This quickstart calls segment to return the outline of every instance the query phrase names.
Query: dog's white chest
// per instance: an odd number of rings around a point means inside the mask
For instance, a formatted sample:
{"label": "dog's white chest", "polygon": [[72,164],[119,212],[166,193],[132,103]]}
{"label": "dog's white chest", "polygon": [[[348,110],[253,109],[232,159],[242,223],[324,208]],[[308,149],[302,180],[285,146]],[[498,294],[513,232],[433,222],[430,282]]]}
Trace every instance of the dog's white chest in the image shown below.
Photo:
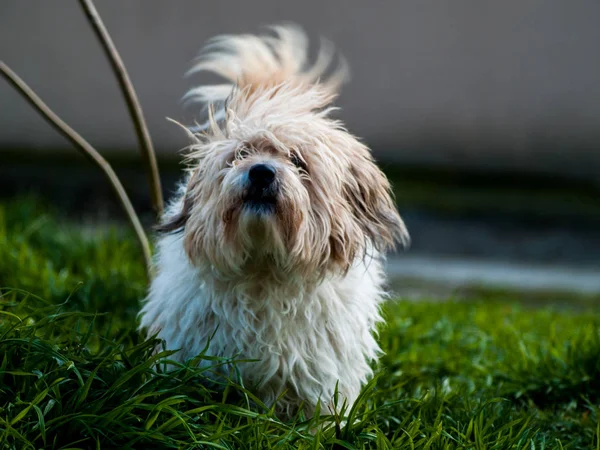
{"label": "dog's white chest", "polygon": [[196,356],[208,346],[207,355],[253,361],[237,363],[237,370],[246,386],[253,386],[266,403],[274,402],[284,391],[289,391],[283,402],[284,407],[295,407],[302,401],[315,405],[319,398],[331,398],[337,384],[342,393],[350,400],[354,399],[371,374],[370,362],[378,356],[379,348],[373,336],[376,324],[380,321],[379,308],[383,295],[381,288],[382,272],[380,263],[372,260],[369,265],[357,264],[345,276],[326,280],[308,292],[299,292],[297,297],[286,297],[285,290],[275,288],[262,290],[260,299],[253,298],[249,289],[220,290],[214,283],[206,283],[189,263],[182,250],[173,251],[182,242],[173,236],[167,236],[162,243],[160,255],[164,260],[142,311],[141,326],[155,333],[164,340],[168,349],[179,350],[173,357],[181,362]]}

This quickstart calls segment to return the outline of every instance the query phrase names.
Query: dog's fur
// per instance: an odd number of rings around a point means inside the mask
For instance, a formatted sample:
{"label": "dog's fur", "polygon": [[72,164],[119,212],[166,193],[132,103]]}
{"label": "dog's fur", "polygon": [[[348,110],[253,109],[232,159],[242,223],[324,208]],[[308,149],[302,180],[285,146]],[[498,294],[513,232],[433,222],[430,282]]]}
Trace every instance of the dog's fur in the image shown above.
{"label": "dog's fur", "polygon": [[[293,414],[303,402],[310,416],[319,400],[329,405],[337,385],[342,398],[352,404],[372,372],[370,365],[381,353],[374,336],[380,317],[379,307],[384,297],[382,255],[397,243],[405,244],[409,237],[392,199],[388,180],[376,166],[367,147],[346,131],[340,121],[331,118],[331,105],[348,73],[343,63],[326,76],[333,54],[330,46],[324,44],[314,64],[307,65],[307,39],[295,26],[274,27],[272,36],[225,36],[214,39],[193,70],[213,71],[231,83],[193,89],[188,96],[211,105],[205,130],[193,135],[190,169],[177,198],[163,217],[156,261],[157,272],[141,314],[141,327],[165,341],[167,349],[180,349],[175,358],[182,361],[194,357],[207,347],[208,355],[256,360],[237,365],[242,380],[267,404],[276,403],[281,415]],[[250,167],[263,162],[276,170],[276,178],[268,190],[253,191],[248,175]]]}

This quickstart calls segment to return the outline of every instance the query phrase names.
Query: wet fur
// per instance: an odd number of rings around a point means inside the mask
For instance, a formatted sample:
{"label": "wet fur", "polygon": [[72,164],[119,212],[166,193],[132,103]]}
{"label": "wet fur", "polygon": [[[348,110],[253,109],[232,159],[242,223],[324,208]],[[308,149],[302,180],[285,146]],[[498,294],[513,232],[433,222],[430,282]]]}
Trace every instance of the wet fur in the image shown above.
{"label": "wet fur", "polygon": [[[329,405],[337,384],[343,399],[353,402],[372,373],[371,364],[381,353],[373,334],[380,319],[379,307],[385,297],[381,256],[395,245],[408,243],[408,234],[394,204],[387,179],[376,166],[368,148],[345,130],[341,122],[331,117],[332,103],[348,74],[344,63],[329,71],[333,48],[325,44],[313,65],[307,64],[307,39],[295,26],[276,27],[266,36],[222,36],[212,41],[193,70],[208,70],[223,76],[230,83],[193,89],[187,97],[211,105],[209,121],[201,132],[194,134],[189,156],[190,168],[178,195],[162,219],[156,261],[157,274],[141,312],[141,327],[164,340],[168,349],[179,349],[174,358],[183,361],[199,354],[208,344],[208,355],[258,360],[237,365],[243,381],[269,406],[277,400],[277,409],[282,416],[293,414],[302,403],[310,415],[319,400]],[[277,169],[277,201],[273,210],[250,209],[246,203],[248,170],[253,164],[266,162]]]}

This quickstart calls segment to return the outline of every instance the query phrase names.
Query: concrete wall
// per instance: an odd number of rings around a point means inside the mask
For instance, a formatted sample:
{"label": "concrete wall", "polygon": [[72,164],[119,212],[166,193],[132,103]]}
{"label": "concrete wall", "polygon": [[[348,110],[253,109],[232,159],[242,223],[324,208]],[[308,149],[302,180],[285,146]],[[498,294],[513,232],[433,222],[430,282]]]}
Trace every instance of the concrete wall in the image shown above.
{"label": "concrete wall", "polygon": [[[344,0],[287,2],[279,0],[172,0],[97,0],[97,6],[127,65],[143,105],[156,146],[162,153],[173,153],[186,144],[185,136],[164,117],[189,121],[194,111],[185,111],[179,102],[186,90],[200,80],[181,76],[206,39],[216,34],[258,31],[259,26],[288,19],[305,26],[312,35],[322,34],[337,44],[352,65],[353,77],[340,102],[349,127],[371,144],[380,159],[386,160],[583,171],[597,174],[600,164],[600,0],[452,0],[374,1]],[[100,48],[75,0],[0,0],[0,58],[10,65],[70,124],[101,149],[135,149],[135,139],[122,99]],[[6,83],[0,82],[0,148],[23,147],[41,149],[64,147],[66,142],[44,123]]]}

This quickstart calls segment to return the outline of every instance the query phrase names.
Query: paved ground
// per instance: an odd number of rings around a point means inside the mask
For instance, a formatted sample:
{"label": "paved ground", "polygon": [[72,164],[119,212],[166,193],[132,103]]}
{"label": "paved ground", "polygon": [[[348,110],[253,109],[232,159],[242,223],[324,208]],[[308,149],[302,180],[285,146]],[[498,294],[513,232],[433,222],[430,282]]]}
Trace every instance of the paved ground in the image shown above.
{"label": "paved ground", "polygon": [[[459,288],[471,286],[478,286],[528,291],[562,291],[583,294],[600,294],[600,268],[591,267],[587,268],[562,265],[546,265],[454,257],[453,258],[436,256],[412,255],[398,255],[388,259],[387,266],[391,284],[396,292],[401,294],[422,293],[447,293]],[[431,290],[427,287],[431,283]]]}
{"label": "paved ground", "polygon": [[392,286],[398,293],[419,295],[426,294],[447,295],[460,288],[471,286],[481,286],[528,291],[564,291],[583,294],[600,294],[600,226],[592,222],[585,224],[580,222],[524,221],[514,217],[501,217],[492,215],[475,217],[463,217],[449,216],[429,211],[406,211],[405,220],[412,236],[412,246],[406,251],[388,257],[388,269]]}

